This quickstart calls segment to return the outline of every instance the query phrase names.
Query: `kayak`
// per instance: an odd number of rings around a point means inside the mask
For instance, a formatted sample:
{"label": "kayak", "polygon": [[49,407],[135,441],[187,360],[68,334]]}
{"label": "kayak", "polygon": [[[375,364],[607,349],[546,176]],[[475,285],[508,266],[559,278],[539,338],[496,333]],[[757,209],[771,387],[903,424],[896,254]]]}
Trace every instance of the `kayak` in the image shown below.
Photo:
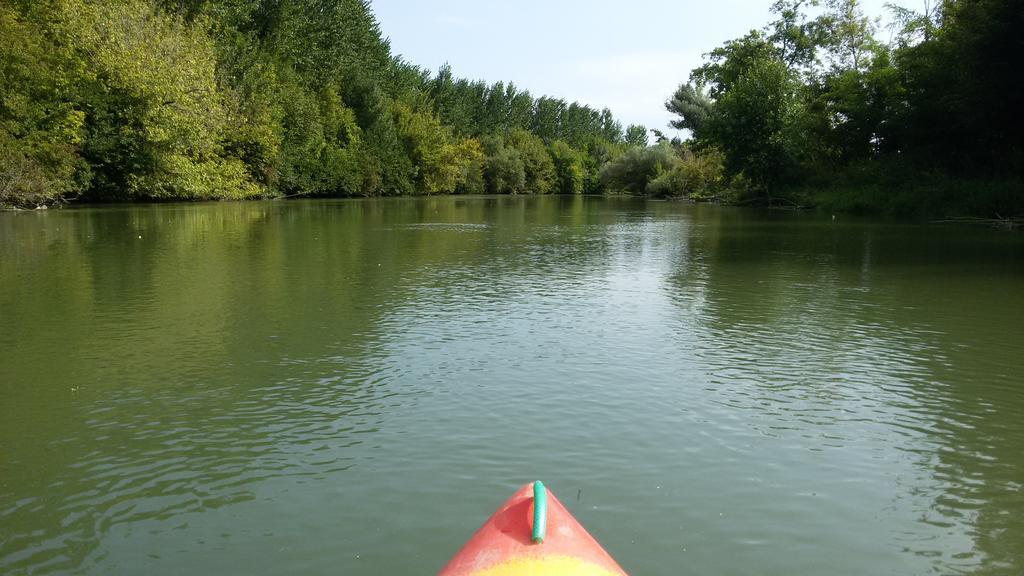
{"label": "kayak", "polygon": [[544,485],[538,481],[524,486],[515,492],[473,535],[440,571],[437,576],[627,576],[615,561],[577,521]]}

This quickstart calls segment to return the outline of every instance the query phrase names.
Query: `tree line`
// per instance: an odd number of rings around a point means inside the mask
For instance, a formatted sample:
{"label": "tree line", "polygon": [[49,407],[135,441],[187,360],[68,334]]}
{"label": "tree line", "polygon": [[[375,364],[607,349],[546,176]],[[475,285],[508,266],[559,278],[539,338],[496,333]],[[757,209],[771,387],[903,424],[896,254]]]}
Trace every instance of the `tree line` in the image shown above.
{"label": "tree line", "polygon": [[0,11],[0,204],[32,206],[66,200],[109,201],[474,193],[621,193],[747,204],[781,204],[847,211],[1003,216],[1024,214],[1024,142],[1016,117],[1024,107],[1024,12],[1015,0],[927,0],[921,12],[889,5],[892,24],[886,29],[865,15],[858,0],[776,0],[771,23],[712,50],[665,104],[688,139],[671,138],[642,126],[623,127],[609,111],[531,93],[514,85],[456,78],[447,64],[434,74],[393,55],[366,0],[1,0]]}
{"label": "tree line", "polygon": [[922,12],[888,5],[892,18],[888,41],[881,41],[878,23],[866,16],[857,0],[777,0],[772,6],[773,22],[712,50],[665,104],[677,117],[672,126],[689,132],[690,138],[642,151],[632,151],[605,170],[617,188],[650,194],[716,197],[733,202],[818,206],[834,210],[920,214],[956,213],[989,216],[1024,214],[1024,141],[1017,117],[1024,108],[1024,11],[1017,0],[945,0],[933,5],[926,1]]}
{"label": "tree line", "polygon": [[0,3],[0,177],[0,204],[32,206],[66,200],[111,201],[251,198],[273,196],[371,196],[464,193],[602,193],[599,168],[632,143],[647,143],[644,127],[623,128],[610,112],[549,97],[536,98],[511,84],[476,82],[455,78],[447,65],[434,75],[393,55],[366,0],[5,0]]}

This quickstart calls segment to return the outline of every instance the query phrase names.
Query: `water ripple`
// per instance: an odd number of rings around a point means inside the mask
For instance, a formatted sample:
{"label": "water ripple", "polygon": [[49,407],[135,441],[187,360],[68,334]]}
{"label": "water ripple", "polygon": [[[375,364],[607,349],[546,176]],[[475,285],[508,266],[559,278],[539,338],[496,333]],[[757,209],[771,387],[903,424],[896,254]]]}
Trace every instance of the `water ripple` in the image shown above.
{"label": "water ripple", "polygon": [[66,211],[0,228],[0,345],[10,353],[0,367],[0,571],[7,573],[419,573],[437,568],[506,492],[535,476],[547,480],[576,515],[633,574],[674,574],[684,563],[692,573],[1015,573],[1023,570],[1024,431],[1022,242],[1012,237],[911,227],[821,222],[814,218],[620,199],[546,198],[429,199],[403,201],[256,203]]}

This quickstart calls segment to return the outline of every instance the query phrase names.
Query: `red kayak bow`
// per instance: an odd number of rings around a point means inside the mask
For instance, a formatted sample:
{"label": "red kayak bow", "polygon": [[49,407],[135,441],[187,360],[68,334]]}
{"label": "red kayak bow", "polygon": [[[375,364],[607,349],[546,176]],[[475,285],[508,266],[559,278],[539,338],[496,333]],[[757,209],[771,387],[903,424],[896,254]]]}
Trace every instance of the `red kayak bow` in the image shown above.
{"label": "red kayak bow", "polygon": [[549,491],[539,481],[522,487],[485,522],[440,572],[437,576],[626,576],[625,572]]}

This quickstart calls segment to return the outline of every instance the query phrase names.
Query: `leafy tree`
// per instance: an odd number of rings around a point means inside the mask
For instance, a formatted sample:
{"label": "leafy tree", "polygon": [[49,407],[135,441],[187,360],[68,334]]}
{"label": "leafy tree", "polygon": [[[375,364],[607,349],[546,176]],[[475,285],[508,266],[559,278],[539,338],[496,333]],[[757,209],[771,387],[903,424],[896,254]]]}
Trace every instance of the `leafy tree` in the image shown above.
{"label": "leafy tree", "polygon": [[641,125],[630,125],[626,130],[624,139],[628,145],[635,146],[646,147],[648,144],[648,136],[646,127]]}
{"label": "leafy tree", "polygon": [[[696,139],[700,139],[705,136],[704,131],[712,112],[712,102],[704,93],[702,86],[691,82],[682,84],[671,98],[665,105],[667,110],[681,117],[670,122],[672,127],[682,130],[689,130]],[[659,142],[667,139],[662,133],[656,132]]]}
{"label": "leafy tree", "polygon": [[894,60],[902,73],[907,92],[908,111],[904,120],[907,152],[920,158],[936,158],[947,168],[959,173],[1021,172],[1024,156],[1017,119],[1024,104],[1024,80],[1019,71],[1024,68],[1024,37],[1020,34],[1024,21],[1024,13],[1017,2],[1010,0],[961,0],[943,3],[939,29],[931,31],[929,40],[897,49]]}
{"label": "leafy tree", "polygon": [[586,170],[586,162],[583,154],[575,150],[565,142],[557,140],[550,144],[549,150],[554,167],[555,177],[554,189],[557,193],[566,194],[579,194],[584,191]]}
{"label": "leafy tree", "polygon": [[[997,205],[1010,214],[1024,210],[1024,197],[985,190],[1022,189],[1020,175],[1024,169],[1024,145],[1015,124],[1024,100],[1020,69],[1024,69],[1024,11],[1012,0],[949,0],[933,5],[927,2],[922,13],[891,6],[898,27],[888,47],[877,39],[875,25],[864,13],[857,0],[823,0],[821,12],[809,15],[818,0],[778,0],[771,9],[777,18],[762,32],[752,32],[713,50],[665,105],[678,116],[672,126],[692,132],[694,154],[717,148],[724,157],[727,182],[749,182],[770,202],[777,191],[808,189],[811,203],[818,194],[812,190],[838,186],[858,187],[842,194],[856,195],[858,190],[913,189],[920,206],[985,206],[991,215]],[[649,193],[672,194],[687,181],[676,167],[653,181]],[[946,182],[966,179],[998,181],[973,191],[970,199],[939,191],[951,188]],[[888,201],[884,193],[841,201],[847,205],[882,208]]]}
{"label": "leafy tree", "polygon": [[507,99],[509,103],[508,120],[507,126],[510,128],[529,129],[533,112],[533,99],[528,91],[518,91],[511,82],[507,88]]}
{"label": "leafy tree", "polygon": [[484,175],[485,162],[486,158],[480,141],[474,138],[470,138],[462,141],[459,145],[459,155],[466,160],[461,163],[462,169],[455,192],[461,194],[484,194],[487,190]]}
{"label": "leafy tree", "polygon": [[674,168],[679,161],[670,145],[666,143],[646,148],[633,147],[628,150],[621,156],[611,162],[605,164],[600,173],[602,183],[609,191],[637,195],[642,195],[646,193],[648,184]]}
{"label": "leafy tree", "polygon": [[741,38],[728,41],[722,46],[714,49],[706,55],[708,62],[692,71],[690,81],[696,86],[707,88],[709,99],[716,100],[731,89],[732,85],[741,79],[753,65],[759,62],[780,59],[779,50],[758,31],[752,31]]}
{"label": "leafy tree", "polygon": [[718,99],[713,127],[714,140],[725,148],[727,165],[733,173],[745,173],[764,191],[769,192],[789,167],[790,159],[782,136],[794,106],[794,87],[784,64],[776,58],[764,58],[751,62],[750,67],[732,83],[729,90]]}
{"label": "leafy tree", "polygon": [[898,149],[898,135],[894,132],[893,121],[899,114],[905,94],[896,69],[891,65],[888,51],[879,45],[873,54],[868,68],[863,71],[852,69],[828,76],[824,80],[819,98],[823,105],[823,112],[830,121],[830,129],[826,138],[829,146],[842,161],[860,159]]}
{"label": "leafy tree", "polygon": [[603,108],[600,114],[601,130],[600,136],[610,142],[618,142],[623,140],[623,131],[621,123],[615,120],[613,114],[608,108]]}
{"label": "leafy tree", "polygon": [[394,106],[395,125],[400,139],[406,147],[406,152],[416,167],[415,183],[419,192],[427,194],[454,193],[464,178],[468,178],[471,165],[479,161],[479,152],[473,140],[456,141],[450,134],[450,130],[429,112],[414,109],[406,103],[396,102]]}
{"label": "leafy tree", "polygon": [[880,46],[873,36],[875,32],[873,24],[864,14],[858,0],[826,0],[827,12],[820,18],[822,33],[822,44],[828,55],[832,71],[865,71],[870,64],[872,54]]}
{"label": "leafy tree", "polygon": [[556,177],[554,164],[543,141],[537,136],[521,129],[515,129],[510,131],[506,140],[506,146],[516,150],[523,162],[525,173],[525,183],[526,191],[538,194],[546,194],[552,191]]}
{"label": "leafy tree", "polygon": [[354,111],[343,103],[333,87],[328,85],[317,94],[311,94],[294,81],[283,84],[284,131],[281,184],[283,190],[291,194],[323,195],[358,194],[365,188],[367,175],[364,170],[365,152],[363,148],[363,133],[357,123]]}
{"label": "leafy tree", "polygon": [[[509,83],[456,79],[447,65],[433,75],[393,54],[366,0],[68,0],[8,0],[0,4],[0,184],[0,203],[33,205],[78,196],[92,200],[243,198],[268,195],[338,196],[501,191],[510,193],[597,190],[598,172],[607,152],[624,141],[623,129],[609,111],[548,97],[539,99]],[[501,146],[487,145],[493,135]]]}
{"label": "leafy tree", "polygon": [[82,65],[75,55],[63,47],[55,45],[37,31],[32,19],[36,14],[16,9],[12,4],[0,6],[0,70],[0,205],[7,204],[34,206],[79,194],[87,185],[90,176],[87,164],[81,159],[80,150],[84,134],[85,111],[73,101],[74,81]]}
{"label": "leafy tree", "polygon": [[780,57],[789,69],[809,72],[816,62],[816,52],[821,43],[822,29],[822,19],[812,19],[802,10],[806,6],[818,6],[818,0],[776,0],[771,7],[772,12],[778,18],[767,26],[768,39],[777,47]]}
{"label": "leafy tree", "polygon": [[531,125],[531,131],[535,134],[544,139],[549,140],[557,138],[560,134],[561,128],[562,116],[567,106],[564,100],[556,99],[544,96],[539,99],[535,102],[533,123]]}
{"label": "leafy tree", "polygon": [[248,198],[262,193],[240,160],[223,154],[227,130],[228,112],[216,82],[216,52],[202,24],[166,14],[148,3],[139,0],[107,4],[86,4],[66,17],[71,24],[66,31],[89,57],[88,63],[98,80],[86,97],[86,105],[97,111],[87,117],[87,134],[82,153],[96,171],[96,192],[107,197],[126,193],[131,198]]}
{"label": "leafy tree", "polygon": [[724,184],[724,156],[719,150],[712,148],[697,152],[684,148],[678,162],[648,183],[645,190],[648,195],[658,197],[684,196],[696,200],[712,200],[722,191]]}
{"label": "leafy tree", "polygon": [[484,178],[487,190],[497,194],[518,194],[526,191],[526,171],[525,164],[518,150],[506,146],[500,137],[496,136],[485,137],[482,143],[486,155],[484,163]]}
{"label": "leafy tree", "polygon": [[[678,128],[691,130],[699,143],[719,147],[724,151],[727,169],[733,174],[746,174],[759,189],[768,193],[792,167],[794,153],[785,137],[789,127],[795,122],[801,109],[798,103],[799,90],[792,74],[773,45],[756,31],[740,39],[731,41],[708,54],[710,61],[693,72],[690,83],[682,86],[665,106],[682,117],[672,124]],[[708,86],[710,97],[703,94],[702,86]]]}
{"label": "leafy tree", "polygon": [[923,13],[905,7],[889,3],[885,5],[890,14],[892,20],[891,29],[897,34],[896,43],[898,47],[903,48],[930,41],[935,35],[936,30],[940,27],[939,16],[940,3],[925,0]]}

